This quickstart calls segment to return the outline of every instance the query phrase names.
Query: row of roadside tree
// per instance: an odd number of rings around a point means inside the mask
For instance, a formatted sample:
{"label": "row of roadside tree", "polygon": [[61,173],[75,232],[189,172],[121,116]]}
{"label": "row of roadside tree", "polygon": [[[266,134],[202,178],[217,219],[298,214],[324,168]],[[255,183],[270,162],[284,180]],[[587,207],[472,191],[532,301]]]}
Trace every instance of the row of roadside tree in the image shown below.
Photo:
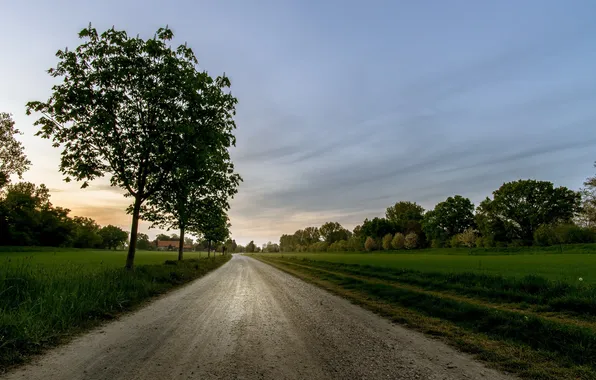
{"label": "row of roadside tree", "polygon": [[300,252],[397,250],[402,249],[457,247],[492,247],[546,245],[596,242],[596,176],[585,181],[585,188],[580,191],[574,191],[564,187],[556,187],[549,181],[521,180],[505,183],[476,207],[469,199],[459,195],[451,196],[427,211],[416,202],[400,201],[387,208],[385,216],[368,219],[350,231],[336,222],[328,222],[318,227],[308,227],[280,237],[279,245],[269,243],[263,251]]}
{"label": "row of roadside tree", "polygon": [[[111,185],[123,189],[132,202],[126,211],[132,216],[126,267],[132,270],[137,245],[139,219],[148,220],[155,227],[179,230],[179,259],[182,260],[185,235],[192,234],[207,241],[209,245],[226,242],[230,234],[227,214],[230,199],[236,194],[241,178],[235,171],[228,149],[235,145],[234,122],[236,99],[228,90],[231,84],[225,75],[213,78],[205,71],[198,71],[198,61],[193,51],[185,44],[172,48],[173,32],[168,28],[160,28],[152,38],[145,40],[112,28],[100,34],[90,25],[79,33],[82,43],[74,49],[58,50],[58,64],[47,71],[57,81],[48,100],[28,102],[26,114],[37,113],[38,136],[51,140],[54,146],[61,149],[60,171],[65,175],[65,181],[78,180],[85,189],[97,178],[109,176]],[[40,210],[41,220],[33,229],[43,229],[50,215],[66,220],[67,210],[51,206],[47,198],[47,189],[29,184],[8,185],[12,176],[19,176],[31,165],[14,135],[18,134],[10,115],[2,113],[3,123],[0,144],[0,188],[5,202],[21,186],[41,200],[34,208]],[[3,222],[11,232],[11,242],[18,238],[22,226],[5,216]],[[23,244],[49,244],[44,238],[20,239]]]}

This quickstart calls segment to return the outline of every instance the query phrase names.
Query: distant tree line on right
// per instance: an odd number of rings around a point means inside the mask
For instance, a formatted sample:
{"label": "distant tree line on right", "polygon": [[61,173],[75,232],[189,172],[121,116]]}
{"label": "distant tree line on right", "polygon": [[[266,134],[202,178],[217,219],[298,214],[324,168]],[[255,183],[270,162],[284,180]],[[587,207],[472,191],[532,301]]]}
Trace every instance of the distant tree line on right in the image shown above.
{"label": "distant tree line on right", "polygon": [[362,224],[349,231],[336,222],[328,222],[319,227],[308,227],[297,231],[291,235],[281,235],[279,245],[270,243],[264,251],[299,252],[398,250],[402,249],[462,247],[496,247],[547,246],[551,245],[596,242],[596,177],[587,179],[581,191],[574,191],[564,187],[555,187],[552,182],[528,179],[505,183],[476,207],[469,199],[459,195],[451,196],[439,203],[431,210],[426,211],[415,202],[401,201],[387,208],[384,218],[365,219]]}

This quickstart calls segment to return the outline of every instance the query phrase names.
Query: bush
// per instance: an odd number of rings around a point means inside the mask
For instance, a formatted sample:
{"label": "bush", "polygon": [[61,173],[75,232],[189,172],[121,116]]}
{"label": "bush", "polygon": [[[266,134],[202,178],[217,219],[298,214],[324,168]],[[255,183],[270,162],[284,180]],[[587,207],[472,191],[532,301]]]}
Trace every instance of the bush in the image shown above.
{"label": "bush", "polygon": [[327,245],[329,244],[323,241],[321,241],[313,244],[309,247],[311,251],[316,252],[326,252],[329,246]]}
{"label": "bush", "polygon": [[393,238],[394,237],[390,234],[387,234],[383,237],[382,242],[382,246],[383,250],[389,250],[393,247],[391,245]]}
{"label": "bush", "polygon": [[449,247],[453,248],[457,248],[461,246],[458,236],[459,235],[453,235],[449,241]]}
{"label": "bush", "polygon": [[340,251],[347,251],[348,249],[348,242],[345,240],[341,240],[335,243],[336,245],[337,243],[337,249]]}
{"label": "bush", "polygon": [[510,243],[509,242],[508,247],[515,247],[517,248],[531,245],[531,242],[528,242],[521,239],[515,239]]}
{"label": "bush", "polygon": [[595,232],[588,228],[584,228],[571,224],[564,224],[553,226],[555,225],[543,224],[534,232],[534,244],[541,246],[549,246],[559,244],[591,243],[595,242]]}
{"label": "bush", "polygon": [[483,239],[483,246],[486,248],[491,248],[496,246],[496,243],[493,237],[491,236],[485,236]]}
{"label": "bush", "polygon": [[365,242],[364,247],[366,251],[372,251],[377,249],[375,240],[371,237],[367,237],[366,241]]}
{"label": "bush", "polygon": [[363,248],[362,242],[361,242],[360,238],[356,236],[351,236],[353,237],[350,237],[347,243],[347,250],[352,251],[361,251]]}
{"label": "bush", "polygon": [[413,249],[417,248],[418,244],[418,236],[417,234],[412,232],[413,233],[410,233],[405,237],[404,246],[407,249]]}
{"label": "bush", "polygon": [[552,245],[557,244],[556,237],[554,229],[551,225],[547,224],[543,224],[537,228],[534,234],[534,244],[540,246],[548,246]]}
{"label": "bush", "polygon": [[403,234],[398,232],[398,233],[395,234],[391,242],[393,249],[399,250],[404,248],[405,238]]}
{"label": "bush", "polygon": [[594,232],[588,228],[584,228],[571,224],[567,224],[563,225],[559,225],[554,228],[555,233],[558,244],[592,243],[595,241],[594,237]]}
{"label": "bush", "polygon": [[475,243],[476,247],[479,248],[484,247],[484,238],[480,237],[477,237]]}
{"label": "bush", "polygon": [[457,238],[460,245],[466,247],[471,248],[475,246],[477,237],[476,233],[472,228],[468,228],[463,232],[459,234],[456,235]]}
{"label": "bush", "polygon": [[435,239],[432,239],[431,242],[431,248],[444,248],[449,245],[445,240],[444,238],[439,238]]}

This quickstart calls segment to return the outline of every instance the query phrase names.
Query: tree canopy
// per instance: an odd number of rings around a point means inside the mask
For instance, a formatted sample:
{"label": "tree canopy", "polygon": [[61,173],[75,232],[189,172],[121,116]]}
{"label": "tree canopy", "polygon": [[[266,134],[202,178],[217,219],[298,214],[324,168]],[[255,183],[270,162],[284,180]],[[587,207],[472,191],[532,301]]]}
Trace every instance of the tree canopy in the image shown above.
{"label": "tree canopy", "polygon": [[463,232],[467,229],[474,225],[474,205],[469,199],[458,195],[449,197],[444,201],[437,204],[434,209],[425,214],[422,223],[423,229],[428,238],[444,241],[459,233]]}
{"label": "tree canopy", "polygon": [[336,222],[327,222],[322,225],[319,230],[320,235],[326,243],[331,244],[338,241],[343,240],[348,240],[351,235],[350,231],[342,227],[340,223]]}
{"label": "tree canopy", "polygon": [[390,221],[388,219],[375,217],[371,220],[365,219],[362,225],[360,235],[362,239],[366,239],[367,237],[371,237],[374,239],[382,239],[385,235],[390,234],[394,234],[397,230],[395,225]]}
{"label": "tree canopy", "polygon": [[517,239],[527,242],[531,242],[537,228],[544,224],[570,222],[580,210],[581,197],[579,193],[563,187],[555,187],[550,181],[520,180],[503,184],[500,188],[493,192],[493,199],[486,198],[478,207],[476,218],[481,233],[486,236],[495,236],[512,240]]}
{"label": "tree canopy", "polygon": [[417,229],[412,227],[412,222],[419,223],[423,218],[424,212],[424,208],[414,202],[404,201],[396,202],[393,206],[387,208],[386,213],[386,219],[392,223],[399,231],[404,232],[408,231],[412,229]]}
{"label": "tree canopy", "polygon": [[105,248],[111,249],[115,249],[125,244],[128,238],[128,233],[120,228],[116,226],[111,225],[107,225],[100,229],[99,233],[103,240],[103,244]]}
{"label": "tree canopy", "polygon": [[19,130],[15,128],[15,124],[10,114],[6,113],[0,112],[0,189],[10,181],[10,176],[15,174],[21,177],[24,172],[28,169],[31,163],[26,157],[22,143],[16,140],[15,136],[21,134]]}
{"label": "tree canopy", "polygon": [[159,28],[154,38],[146,40],[112,28],[100,34],[91,25],[79,33],[83,43],[73,50],[59,50],[56,54],[59,60],[56,67],[49,70],[51,76],[61,79],[61,83],[54,86],[50,98],[44,102],[37,101],[28,103],[28,112],[37,111],[43,115],[35,122],[40,128],[38,135],[53,141],[55,146],[62,146],[60,169],[66,176],[66,180],[75,179],[85,187],[94,179],[109,174],[111,184],[125,189],[134,200],[131,206],[132,222],[127,268],[133,268],[139,217],[142,205],[164,187],[177,173],[175,169],[190,156],[200,160],[234,143],[233,128],[236,99],[223,91],[231,85],[226,75],[214,79],[206,73],[197,70],[198,61],[193,52],[186,44],[173,48],[169,45],[174,33],[168,28]]}

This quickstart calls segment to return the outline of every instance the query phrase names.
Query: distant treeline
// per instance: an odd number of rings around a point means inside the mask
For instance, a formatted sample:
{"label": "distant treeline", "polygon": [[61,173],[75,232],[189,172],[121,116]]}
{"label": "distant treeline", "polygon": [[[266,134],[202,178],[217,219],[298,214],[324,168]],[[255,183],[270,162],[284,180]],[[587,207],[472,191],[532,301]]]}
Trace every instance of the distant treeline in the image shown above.
{"label": "distant treeline", "polygon": [[351,231],[334,222],[328,222],[319,227],[308,227],[291,234],[281,235],[279,244],[269,243],[263,247],[264,251],[275,252],[391,250],[424,248],[471,247],[514,247],[536,245],[544,246],[557,244],[588,243],[596,242],[596,176],[584,182],[585,188],[580,191],[574,191],[564,187],[556,187],[549,181],[522,180],[506,183],[493,192],[493,199],[487,198],[476,207],[469,199],[458,195],[453,196],[438,204],[431,210],[426,211],[415,202],[401,201],[387,208],[384,218],[367,219]]}
{"label": "distant treeline", "polygon": [[42,184],[38,186],[28,182],[21,182],[7,185],[0,194],[0,245],[25,246],[44,246],[111,249],[124,246],[128,237],[128,233],[120,228],[112,225],[101,227],[91,218],[74,216],[69,216],[70,210],[52,205],[48,188]]}
{"label": "distant treeline", "polygon": [[[129,233],[116,226],[110,225],[101,227],[93,218],[75,216],[71,217],[69,209],[55,206],[50,202],[50,196],[48,188],[42,184],[38,186],[28,182],[21,182],[13,184],[7,184],[0,192],[0,246],[43,246],[108,249],[125,248]],[[137,248],[143,250],[155,250],[155,240],[169,240],[178,241],[180,236],[176,234],[168,235],[160,234],[152,241],[147,234],[137,233]],[[242,252],[246,249],[230,238],[223,243],[212,245],[211,249],[220,250],[224,247],[228,253]],[[185,244],[192,245],[194,250],[209,250],[209,240],[201,239],[194,242],[192,238],[185,238]]]}

